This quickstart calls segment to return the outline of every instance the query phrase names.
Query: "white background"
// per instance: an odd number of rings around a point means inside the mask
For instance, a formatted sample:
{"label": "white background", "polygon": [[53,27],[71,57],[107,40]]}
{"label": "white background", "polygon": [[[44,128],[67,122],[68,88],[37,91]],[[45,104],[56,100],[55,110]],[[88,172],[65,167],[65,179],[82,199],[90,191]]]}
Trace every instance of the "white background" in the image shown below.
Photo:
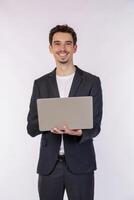
{"label": "white background", "polygon": [[[37,185],[38,176],[36,173],[36,168],[38,159],[40,136],[32,138],[27,134],[26,127],[27,122],[26,120],[29,107],[29,103],[34,79],[39,77],[52,70],[55,66],[54,61],[48,50],[48,38],[49,30],[54,26],[58,24],[68,24],[74,28],[78,35],[78,50],[75,56],[74,61],[79,67],[89,72],[100,76],[102,82],[104,105],[104,110],[101,134],[94,141],[96,151],[98,168],[96,175],[95,200],[134,200],[134,131],[133,127],[134,113],[134,55],[134,0],[127,0],[72,0],[64,1],[59,0],[55,1],[49,0],[0,0],[0,200],[38,200]],[[66,194],[64,199],[68,200]]]}

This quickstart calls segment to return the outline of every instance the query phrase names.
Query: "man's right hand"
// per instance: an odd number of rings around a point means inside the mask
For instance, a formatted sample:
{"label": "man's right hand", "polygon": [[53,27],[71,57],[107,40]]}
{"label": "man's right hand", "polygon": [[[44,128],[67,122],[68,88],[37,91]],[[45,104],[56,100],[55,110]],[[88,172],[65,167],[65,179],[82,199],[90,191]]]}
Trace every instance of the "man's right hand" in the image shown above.
{"label": "man's right hand", "polygon": [[62,130],[58,128],[53,128],[51,131],[52,133],[57,134],[64,134],[64,130]]}

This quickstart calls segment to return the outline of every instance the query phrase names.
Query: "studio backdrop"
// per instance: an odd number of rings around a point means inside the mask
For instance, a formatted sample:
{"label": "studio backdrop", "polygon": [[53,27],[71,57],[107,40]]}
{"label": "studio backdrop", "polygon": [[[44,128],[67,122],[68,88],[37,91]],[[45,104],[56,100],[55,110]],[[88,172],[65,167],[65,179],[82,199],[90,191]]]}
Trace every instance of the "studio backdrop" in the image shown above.
{"label": "studio backdrop", "polygon": [[[74,58],[74,63],[82,69],[87,71],[100,77],[102,83],[104,104],[103,111],[102,129],[100,135],[94,139],[97,163],[97,170],[95,173],[95,200],[134,200],[134,175],[133,171],[134,167],[134,132],[133,128],[134,110],[134,58],[133,54],[134,50],[134,1],[130,0],[70,0],[66,1],[40,0],[6,0],[4,1],[0,0],[0,200],[38,200],[37,182],[38,178],[36,171],[39,153],[40,140],[40,136],[33,138],[28,135],[26,129],[27,121],[27,117],[34,79],[35,79],[51,71],[55,66],[53,58],[50,54],[48,48],[49,44],[48,39],[49,30],[54,26],[58,24],[67,24],[73,27],[78,36],[78,50]],[[63,200],[67,200],[66,193]]]}

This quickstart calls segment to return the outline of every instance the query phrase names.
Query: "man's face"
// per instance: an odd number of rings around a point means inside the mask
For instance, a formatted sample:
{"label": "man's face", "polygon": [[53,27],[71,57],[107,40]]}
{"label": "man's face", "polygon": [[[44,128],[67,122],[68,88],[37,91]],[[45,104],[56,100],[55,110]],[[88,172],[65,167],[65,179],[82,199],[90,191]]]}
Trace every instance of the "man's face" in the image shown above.
{"label": "man's face", "polygon": [[78,46],[73,44],[73,40],[72,35],[68,33],[58,32],[53,35],[52,45],[49,46],[50,52],[53,54],[56,61],[56,63],[64,64],[71,63],[73,60],[73,55],[76,51]]}

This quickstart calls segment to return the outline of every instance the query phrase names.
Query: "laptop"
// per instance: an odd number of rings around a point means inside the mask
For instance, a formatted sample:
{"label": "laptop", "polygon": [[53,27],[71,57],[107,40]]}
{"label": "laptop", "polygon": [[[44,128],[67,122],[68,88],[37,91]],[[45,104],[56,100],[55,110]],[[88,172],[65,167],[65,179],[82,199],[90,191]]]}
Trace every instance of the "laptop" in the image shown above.
{"label": "laptop", "polygon": [[83,96],[81,97],[77,97],[57,98],[45,98],[37,99],[37,109],[38,113],[39,129],[41,131],[48,131],[56,127],[62,129],[64,125],[66,125],[71,129],[92,129],[93,127],[93,100],[92,96]]}

